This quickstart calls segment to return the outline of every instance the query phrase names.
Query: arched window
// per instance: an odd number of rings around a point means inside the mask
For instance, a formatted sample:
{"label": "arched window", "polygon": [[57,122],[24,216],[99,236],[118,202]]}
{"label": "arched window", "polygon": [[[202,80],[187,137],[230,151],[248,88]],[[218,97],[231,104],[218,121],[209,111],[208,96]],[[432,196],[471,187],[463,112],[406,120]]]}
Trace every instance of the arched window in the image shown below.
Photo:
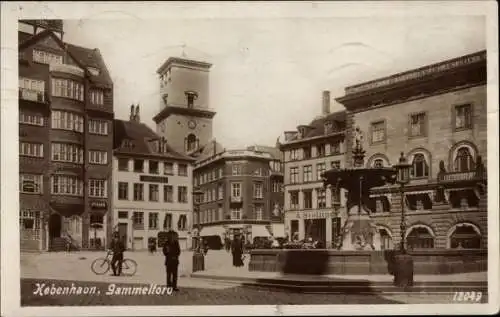
{"label": "arched window", "polygon": [[187,151],[191,151],[196,149],[197,145],[197,139],[195,135],[193,134],[189,134],[187,138]]}
{"label": "arched window", "polygon": [[383,228],[379,228],[378,230],[379,230],[381,246],[381,250],[388,250],[393,249],[392,237],[391,236],[387,229]]}
{"label": "arched window", "polygon": [[410,174],[412,178],[416,178],[427,177],[429,176],[429,167],[427,162],[426,161],[424,154],[420,153],[418,153],[414,155],[411,167]]}
{"label": "arched window", "polygon": [[458,172],[465,172],[474,170],[474,161],[473,157],[470,152],[469,148],[464,146],[465,147],[460,147],[457,151],[457,153],[454,160],[454,170]]}
{"label": "arched window", "polygon": [[468,249],[479,249],[481,244],[481,236],[473,226],[468,224],[462,224],[456,226],[453,232],[449,238],[450,239],[449,244],[450,248],[454,248],[461,249],[461,248]]}
{"label": "arched window", "polygon": [[434,238],[428,228],[424,227],[413,227],[406,237],[407,247],[409,249],[421,249],[434,248]]}
{"label": "arched window", "polygon": [[375,159],[373,165],[374,168],[383,168],[384,166],[384,160],[379,158],[380,159]]}

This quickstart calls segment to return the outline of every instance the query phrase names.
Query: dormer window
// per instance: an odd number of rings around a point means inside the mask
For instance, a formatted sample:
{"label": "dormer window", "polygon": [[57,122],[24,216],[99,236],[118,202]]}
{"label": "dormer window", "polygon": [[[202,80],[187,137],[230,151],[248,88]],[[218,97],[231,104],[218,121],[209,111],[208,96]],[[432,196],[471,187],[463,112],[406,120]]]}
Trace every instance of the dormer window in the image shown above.
{"label": "dormer window", "polygon": [[122,148],[126,148],[131,149],[135,146],[134,145],[132,141],[128,139],[124,140],[123,140],[122,144]]}
{"label": "dormer window", "polygon": [[328,134],[333,132],[333,123],[330,121],[326,121],[324,124],[324,134]]}
{"label": "dormer window", "polygon": [[158,140],[158,153],[167,153],[167,142],[165,138],[164,137],[160,137],[162,138]]}
{"label": "dormer window", "polygon": [[186,91],[185,93],[187,100],[187,107],[189,108],[193,108],[194,106],[194,101],[198,98],[198,94],[196,92],[192,91]]}
{"label": "dormer window", "polygon": [[194,134],[189,134],[186,139],[186,148],[187,152],[193,151],[194,150],[198,148],[198,143],[199,141]]}
{"label": "dormer window", "polygon": [[63,56],[43,51],[39,50],[33,50],[33,60],[34,62],[39,63],[51,65],[59,65],[63,64]]}
{"label": "dormer window", "polygon": [[87,70],[94,76],[99,76],[100,72],[100,70],[96,68],[92,67],[88,67]]}

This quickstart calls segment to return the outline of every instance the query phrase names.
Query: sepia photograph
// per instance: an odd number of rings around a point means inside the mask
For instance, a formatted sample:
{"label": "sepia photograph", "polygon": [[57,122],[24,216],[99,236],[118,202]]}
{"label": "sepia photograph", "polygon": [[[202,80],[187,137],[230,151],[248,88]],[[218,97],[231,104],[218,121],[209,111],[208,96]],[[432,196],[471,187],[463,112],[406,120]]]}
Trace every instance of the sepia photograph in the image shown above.
{"label": "sepia photograph", "polygon": [[169,315],[496,314],[499,308],[498,129],[498,31],[497,4],[492,1],[444,1],[422,2],[385,1],[245,2],[40,2],[2,2],[1,216],[2,316]]}

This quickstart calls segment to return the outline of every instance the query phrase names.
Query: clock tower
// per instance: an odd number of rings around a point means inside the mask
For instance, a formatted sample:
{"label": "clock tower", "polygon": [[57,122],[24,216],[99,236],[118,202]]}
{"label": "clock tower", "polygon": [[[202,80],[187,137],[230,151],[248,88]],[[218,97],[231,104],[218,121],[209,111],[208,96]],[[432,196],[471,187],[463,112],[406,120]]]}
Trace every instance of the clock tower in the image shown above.
{"label": "clock tower", "polygon": [[159,112],[153,119],[156,125],[157,134],[166,138],[169,145],[178,152],[189,155],[208,143],[212,138],[212,120],[216,113],[209,108],[209,72],[211,64],[204,62],[175,57],[170,57],[157,71],[160,81],[160,107]]}

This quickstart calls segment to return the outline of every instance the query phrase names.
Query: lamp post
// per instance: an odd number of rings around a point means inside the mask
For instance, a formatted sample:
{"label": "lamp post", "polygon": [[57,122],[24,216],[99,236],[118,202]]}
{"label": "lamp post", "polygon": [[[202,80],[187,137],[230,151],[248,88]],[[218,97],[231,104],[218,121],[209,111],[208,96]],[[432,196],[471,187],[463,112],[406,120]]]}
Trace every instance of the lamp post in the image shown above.
{"label": "lamp post", "polygon": [[405,287],[413,285],[413,261],[410,255],[406,252],[405,241],[406,230],[405,207],[405,202],[404,187],[409,181],[409,173],[411,165],[408,164],[403,152],[402,151],[399,160],[399,164],[393,165],[397,172],[396,181],[400,186],[401,204],[401,219],[400,228],[401,232],[400,253],[396,255],[395,259],[394,282],[396,285]]}
{"label": "lamp post", "polygon": [[200,210],[198,200],[204,193],[198,188],[194,188],[192,193],[193,199],[193,215],[197,214],[196,215],[196,221],[197,235],[195,240],[196,242],[196,246],[193,253],[193,266],[192,268],[193,272],[200,271],[204,271],[204,258],[203,254],[201,250],[201,237],[200,233],[201,233]]}

